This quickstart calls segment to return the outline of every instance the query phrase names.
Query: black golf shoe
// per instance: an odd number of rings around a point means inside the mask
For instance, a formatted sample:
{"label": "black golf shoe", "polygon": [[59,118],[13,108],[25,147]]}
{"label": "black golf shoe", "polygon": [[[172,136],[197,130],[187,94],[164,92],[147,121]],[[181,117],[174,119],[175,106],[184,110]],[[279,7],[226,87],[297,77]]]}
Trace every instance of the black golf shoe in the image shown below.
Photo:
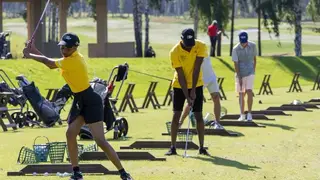
{"label": "black golf shoe", "polygon": [[171,147],[167,153],[165,155],[169,156],[172,155],[177,155],[176,148],[175,147]]}
{"label": "black golf shoe", "polygon": [[133,180],[133,178],[129,175],[131,174],[124,172],[126,173],[121,174],[120,176],[122,180]]}
{"label": "black golf shoe", "polygon": [[210,155],[207,151],[206,149],[202,148],[199,149],[199,154],[202,155],[210,156]]}

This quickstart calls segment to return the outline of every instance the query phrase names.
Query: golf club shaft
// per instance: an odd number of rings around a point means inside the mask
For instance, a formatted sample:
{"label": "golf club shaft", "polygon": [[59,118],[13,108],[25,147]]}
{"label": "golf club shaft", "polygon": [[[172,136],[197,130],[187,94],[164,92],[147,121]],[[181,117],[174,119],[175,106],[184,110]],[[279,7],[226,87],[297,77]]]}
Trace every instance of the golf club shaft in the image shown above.
{"label": "golf club shaft", "polygon": [[34,38],[36,31],[37,31],[40,24],[43,18],[48,6],[50,2],[50,0],[48,0],[44,9],[40,18],[34,31],[30,39],[32,41]]}
{"label": "golf club shaft", "polygon": [[193,110],[193,109],[191,106],[189,113],[189,118],[187,132],[186,138],[185,151],[184,155],[186,158],[187,154],[187,150],[188,140],[190,128],[191,118],[191,114]]}

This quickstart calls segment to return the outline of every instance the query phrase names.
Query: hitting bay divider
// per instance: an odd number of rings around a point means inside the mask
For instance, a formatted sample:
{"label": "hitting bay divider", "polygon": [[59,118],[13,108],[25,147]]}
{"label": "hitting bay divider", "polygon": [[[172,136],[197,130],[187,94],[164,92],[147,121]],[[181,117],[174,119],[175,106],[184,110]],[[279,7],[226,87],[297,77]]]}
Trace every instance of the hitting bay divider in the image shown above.
{"label": "hitting bay divider", "polygon": [[[9,113],[9,110],[7,106],[9,99],[9,98],[13,96],[14,94],[10,92],[0,92],[0,124],[3,130],[4,131],[8,131],[8,128],[12,128],[13,130],[17,130],[17,125],[12,118]],[[9,124],[5,124],[4,121],[5,117],[9,122]]]}
{"label": "hitting bay divider", "polygon": [[320,70],[319,70],[316,77],[314,81],[314,85],[313,86],[312,91],[316,90],[320,90]]}
{"label": "hitting bay divider", "polygon": [[[19,171],[15,172],[7,172],[7,176],[16,176],[37,175],[46,175],[44,176],[50,175],[55,176],[59,171],[60,173],[67,172],[72,172],[72,168],[71,164],[51,164],[47,165],[28,165]],[[101,174],[108,175],[106,174],[113,175],[117,175],[120,173],[117,171],[111,171],[107,169],[107,168],[100,164],[79,164],[80,169],[81,167],[81,172],[85,174]]]}

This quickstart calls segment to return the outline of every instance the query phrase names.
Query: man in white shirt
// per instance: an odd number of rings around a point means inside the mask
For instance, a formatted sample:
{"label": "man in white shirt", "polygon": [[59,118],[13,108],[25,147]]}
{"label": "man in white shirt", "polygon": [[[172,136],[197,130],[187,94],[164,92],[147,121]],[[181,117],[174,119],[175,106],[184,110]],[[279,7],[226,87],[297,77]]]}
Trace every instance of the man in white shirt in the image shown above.
{"label": "man in white shirt", "polygon": [[[222,125],[219,123],[220,121],[221,106],[220,101],[219,86],[217,82],[217,78],[212,67],[210,56],[209,56],[205,58],[204,58],[201,66],[202,70],[204,86],[203,87],[208,89],[214,104],[214,114],[216,119],[214,120],[212,124],[214,127],[214,129],[224,129]],[[187,104],[186,106],[180,120],[179,126],[181,126],[188,115],[190,108]]]}

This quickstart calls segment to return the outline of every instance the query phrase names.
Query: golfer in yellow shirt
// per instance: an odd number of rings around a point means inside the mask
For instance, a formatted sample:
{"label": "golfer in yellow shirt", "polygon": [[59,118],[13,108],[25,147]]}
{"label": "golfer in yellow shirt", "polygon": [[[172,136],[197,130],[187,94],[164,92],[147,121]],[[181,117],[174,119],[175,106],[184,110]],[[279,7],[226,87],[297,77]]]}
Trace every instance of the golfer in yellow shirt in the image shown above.
{"label": "golfer in yellow shirt", "polygon": [[203,85],[201,65],[203,61],[204,57],[208,56],[206,47],[205,43],[199,40],[195,39],[195,37],[193,29],[184,29],[181,35],[181,41],[174,46],[170,52],[170,58],[172,67],[175,71],[172,85],[173,87],[173,116],[171,124],[171,145],[170,149],[165,155],[175,155],[177,154],[175,146],[180,117],[182,113],[185,100],[187,100],[188,105],[192,107],[195,117],[197,121],[197,128],[199,140],[200,147],[199,154],[209,155],[203,147],[204,141],[204,125],[202,112],[203,102]]}
{"label": "golfer in yellow shirt", "polygon": [[63,58],[56,60],[47,57],[38,51],[34,44],[30,40],[27,44],[27,46],[23,51],[24,56],[35,60],[44,64],[51,69],[60,68],[61,74],[71,89],[74,95],[74,101],[68,117],[68,128],[66,133],[68,149],[71,163],[73,168],[73,173],[70,180],[84,180],[78,164],[78,151],[76,138],[81,128],[85,124],[87,124],[97,144],[105,153],[119,171],[122,180],[130,180],[132,179],[122,166],[117,154],[112,147],[106,140],[104,134],[104,123],[103,125],[104,113],[103,102],[100,96],[94,92],[89,83],[89,80],[86,62],[81,54],[76,50],[80,44],[80,41],[77,35],[73,33],[67,33],[62,36],[62,40],[58,43]]}

